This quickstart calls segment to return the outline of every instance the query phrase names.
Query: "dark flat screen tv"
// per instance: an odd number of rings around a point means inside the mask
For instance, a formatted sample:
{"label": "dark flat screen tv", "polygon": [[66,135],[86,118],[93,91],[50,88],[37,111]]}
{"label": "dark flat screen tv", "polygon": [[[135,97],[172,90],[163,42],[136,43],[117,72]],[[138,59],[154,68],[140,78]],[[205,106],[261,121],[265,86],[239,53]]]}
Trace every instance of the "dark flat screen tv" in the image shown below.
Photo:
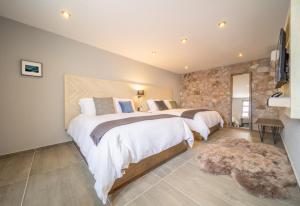
{"label": "dark flat screen tv", "polygon": [[280,32],[277,49],[278,49],[277,55],[278,55],[276,59],[277,59],[275,65],[275,88],[280,88],[280,87],[288,82],[288,60],[289,56],[287,52],[286,45],[286,33],[283,28],[282,30],[281,28]]}

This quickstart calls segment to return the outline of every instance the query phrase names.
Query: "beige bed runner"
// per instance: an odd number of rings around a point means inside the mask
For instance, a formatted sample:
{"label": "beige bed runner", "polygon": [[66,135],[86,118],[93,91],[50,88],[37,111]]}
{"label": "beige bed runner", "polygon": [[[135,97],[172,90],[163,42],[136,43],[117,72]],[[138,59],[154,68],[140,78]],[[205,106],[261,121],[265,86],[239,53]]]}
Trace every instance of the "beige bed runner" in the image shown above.
{"label": "beige bed runner", "polygon": [[125,118],[123,119],[113,120],[101,123],[97,126],[95,128],[90,135],[90,136],[96,145],[97,145],[105,134],[106,133],[110,130],[116,127],[120,126],[134,123],[143,121],[160,119],[177,117],[177,116],[165,114],[162,114],[158,115],[153,115],[141,116]]}
{"label": "beige bed runner", "polygon": [[193,110],[188,110],[184,111],[181,115],[182,118],[194,119],[195,114],[199,112],[209,111],[211,110],[205,109],[191,109]]}

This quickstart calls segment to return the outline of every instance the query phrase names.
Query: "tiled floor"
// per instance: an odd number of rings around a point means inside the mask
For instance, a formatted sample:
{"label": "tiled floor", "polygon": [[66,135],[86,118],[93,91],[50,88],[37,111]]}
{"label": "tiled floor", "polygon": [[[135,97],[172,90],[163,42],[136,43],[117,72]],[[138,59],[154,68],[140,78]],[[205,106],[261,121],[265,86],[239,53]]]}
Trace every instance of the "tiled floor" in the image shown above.
{"label": "tiled floor", "polygon": [[[95,205],[102,205],[98,199],[93,188],[94,180],[82,158],[73,143],[67,143],[33,151],[21,153],[5,159],[0,159],[0,206],[13,205],[39,206],[82,205],[86,206]],[[186,205],[219,206],[233,205],[244,206],[256,205],[254,206],[300,205],[300,193],[298,187],[290,188],[291,198],[284,200],[275,200],[262,198],[258,198],[247,193],[228,176],[217,176],[205,173],[199,169],[196,156],[198,150],[208,142],[197,141],[194,148],[178,156],[144,176],[119,190],[110,196],[108,205],[120,206],[149,206],[157,205],[168,206]],[[231,129],[223,129],[210,136],[208,143],[223,137],[236,137],[245,138],[255,142],[258,141],[258,135],[245,130]],[[270,138],[266,138],[267,143],[272,142]],[[280,141],[276,146],[283,147]]]}

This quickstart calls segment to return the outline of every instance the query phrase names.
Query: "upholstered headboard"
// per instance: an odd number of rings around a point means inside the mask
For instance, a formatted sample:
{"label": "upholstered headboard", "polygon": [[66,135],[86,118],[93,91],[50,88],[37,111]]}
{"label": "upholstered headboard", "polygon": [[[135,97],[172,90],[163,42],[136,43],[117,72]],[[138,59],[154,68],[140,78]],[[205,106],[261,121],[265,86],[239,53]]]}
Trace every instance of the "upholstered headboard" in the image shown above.
{"label": "upholstered headboard", "polygon": [[70,120],[80,114],[79,99],[83,98],[94,97],[112,97],[129,98],[134,99],[135,103],[137,102],[136,90],[141,89],[145,90],[145,96],[140,99],[144,109],[147,110],[146,99],[172,99],[173,93],[171,88],[164,88],[156,86],[135,83],[122,81],[118,81],[106,80],[98,79],[66,74],[64,78],[65,94],[65,128],[67,128]]}

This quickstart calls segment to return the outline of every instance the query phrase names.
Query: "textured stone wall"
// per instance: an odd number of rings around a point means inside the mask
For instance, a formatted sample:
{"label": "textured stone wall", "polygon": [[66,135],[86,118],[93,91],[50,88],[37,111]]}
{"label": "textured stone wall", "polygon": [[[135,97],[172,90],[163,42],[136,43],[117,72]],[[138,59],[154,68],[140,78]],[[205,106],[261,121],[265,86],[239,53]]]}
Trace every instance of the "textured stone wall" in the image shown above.
{"label": "textured stone wall", "polygon": [[180,90],[180,102],[182,107],[191,108],[206,108],[218,111],[221,115],[227,124],[230,120],[231,112],[231,75],[246,72],[252,72],[252,116],[253,128],[257,130],[257,126],[254,124],[258,117],[274,118],[278,118],[279,114],[278,109],[267,107],[267,98],[275,92],[274,79],[275,73],[274,68],[271,67],[270,63],[270,59],[262,59],[258,60],[221,67],[189,73],[182,76],[182,82]]}

